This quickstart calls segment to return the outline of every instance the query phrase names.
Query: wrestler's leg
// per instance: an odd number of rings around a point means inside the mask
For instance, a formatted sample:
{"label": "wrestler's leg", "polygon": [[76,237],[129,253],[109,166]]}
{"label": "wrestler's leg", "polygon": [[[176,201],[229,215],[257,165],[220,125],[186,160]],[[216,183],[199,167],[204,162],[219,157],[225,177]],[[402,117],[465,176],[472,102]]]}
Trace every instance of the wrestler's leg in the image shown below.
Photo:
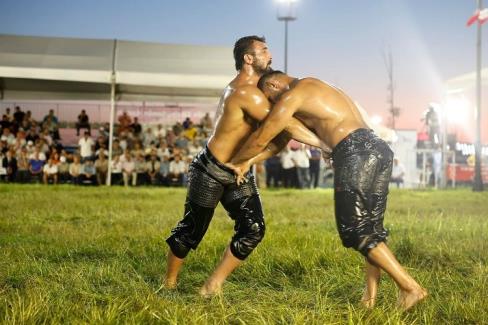
{"label": "wrestler's leg", "polygon": [[207,297],[221,292],[223,284],[228,276],[241,264],[264,237],[265,227],[261,203],[255,183],[254,177],[251,177],[247,183],[233,190],[227,190],[223,197],[222,203],[232,219],[236,220],[235,233],[230,244],[225,251],[222,260],[200,290],[201,295]]}
{"label": "wrestler's leg", "polygon": [[167,258],[167,267],[164,284],[168,288],[176,288],[177,278],[183,264],[184,259],[191,249],[196,249],[206,232],[214,213],[214,210],[222,195],[223,191],[223,186],[204,172],[196,168],[190,167],[188,189],[184,217],[172,231],[172,235],[166,240],[170,248]]}
{"label": "wrestler's leg", "polygon": [[383,270],[390,275],[400,289],[400,293],[398,301],[398,306],[404,310],[408,310],[423,299],[427,297],[428,294],[426,290],[419,285],[405,270],[400,264],[384,242],[382,242],[368,252],[368,259],[378,266]]}
{"label": "wrestler's leg", "polygon": [[195,249],[201,241],[207,230],[214,213],[214,208],[203,207],[187,199],[185,206],[185,212],[184,217],[173,230],[171,236],[166,240],[170,248],[167,257],[167,268],[164,281],[165,288],[171,289],[175,288],[177,283],[177,278],[182,267],[184,259],[192,248]]}
{"label": "wrestler's leg", "polygon": [[214,271],[201,288],[199,292],[203,297],[210,297],[216,294],[220,294],[222,291],[222,286],[226,279],[243,261],[235,257],[232,253],[229,245],[224,252],[222,259]]}
{"label": "wrestler's leg", "polygon": [[[405,270],[401,265],[388,247],[385,242],[381,242],[367,252],[367,257],[373,264],[378,266],[391,276],[396,283],[400,290],[398,305],[402,309],[407,310],[423,299],[427,296],[427,291],[418,284]],[[377,227],[383,230],[383,218],[386,207],[386,200],[388,192],[389,181],[392,167],[392,152],[386,149],[383,153],[382,163],[378,168],[374,183],[371,190],[373,200],[371,214],[374,220],[378,220]]]}
{"label": "wrestler's leg", "polygon": [[171,249],[168,251],[167,260],[167,268],[164,280],[164,286],[168,289],[175,289],[177,284],[177,278],[183,264],[184,260],[183,258],[179,258],[175,256]]}
{"label": "wrestler's leg", "polygon": [[366,277],[365,275],[366,285],[361,302],[362,305],[367,308],[373,308],[375,304],[381,273],[381,269],[378,267],[370,263],[366,257],[365,262],[365,269]]}

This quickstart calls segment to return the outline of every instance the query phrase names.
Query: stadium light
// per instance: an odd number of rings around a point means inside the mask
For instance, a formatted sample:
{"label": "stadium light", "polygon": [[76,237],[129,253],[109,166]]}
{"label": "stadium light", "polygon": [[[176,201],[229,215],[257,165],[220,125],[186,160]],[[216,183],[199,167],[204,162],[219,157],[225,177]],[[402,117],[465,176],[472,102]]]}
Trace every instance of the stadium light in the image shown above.
{"label": "stadium light", "polygon": [[376,126],[380,125],[383,121],[383,118],[381,116],[377,115],[373,115],[371,118],[371,123]]}
{"label": "stadium light", "polygon": [[466,125],[468,117],[471,112],[472,104],[463,96],[461,97],[452,97],[447,99],[445,103],[443,112],[446,116],[448,124],[457,124]]}
{"label": "stadium light", "polygon": [[277,0],[278,4],[279,4],[278,8],[277,19],[280,21],[284,21],[285,30],[284,51],[284,72],[287,73],[288,59],[288,22],[296,20],[297,18],[293,9],[293,4],[297,2],[297,0]]}

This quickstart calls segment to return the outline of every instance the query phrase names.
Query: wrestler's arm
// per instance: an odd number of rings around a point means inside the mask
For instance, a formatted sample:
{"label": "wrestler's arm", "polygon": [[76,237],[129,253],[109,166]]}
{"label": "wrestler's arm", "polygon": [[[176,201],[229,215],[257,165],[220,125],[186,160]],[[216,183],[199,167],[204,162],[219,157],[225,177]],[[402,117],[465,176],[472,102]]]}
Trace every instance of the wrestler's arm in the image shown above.
{"label": "wrestler's arm", "polygon": [[286,128],[294,114],[301,104],[302,100],[300,94],[293,95],[297,92],[293,90],[283,94],[282,98],[274,107],[262,125],[251,135],[232,160],[232,164],[241,164],[262,152],[271,141],[275,137]]}
{"label": "wrestler's arm", "polygon": [[[260,121],[264,121],[270,112],[270,103],[259,89],[253,86],[247,86],[239,88],[236,99],[243,103],[242,108],[249,116],[255,120]],[[288,122],[284,130],[295,140],[305,144],[323,149],[324,145],[317,136],[300,121],[293,117]]]}

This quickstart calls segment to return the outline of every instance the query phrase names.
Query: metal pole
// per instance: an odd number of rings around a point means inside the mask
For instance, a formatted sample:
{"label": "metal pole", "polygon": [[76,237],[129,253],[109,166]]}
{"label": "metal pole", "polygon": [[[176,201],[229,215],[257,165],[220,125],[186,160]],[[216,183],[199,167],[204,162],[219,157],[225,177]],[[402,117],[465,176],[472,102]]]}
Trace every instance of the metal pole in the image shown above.
{"label": "metal pole", "polygon": [[445,188],[447,187],[447,135],[448,131],[447,124],[448,119],[447,118],[447,113],[445,107],[442,111],[442,125],[443,123],[442,128],[441,161],[441,182],[440,187],[444,189]]}
{"label": "metal pole", "polygon": [[[477,62],[476,83],[477,93],[476,116],[476,131],[475,154],[475,173],[473,185],[473,191],[483,191],[483,183],[481,173],[481,74],[482,56],[482,27],[479,22],[477,25]],[[481,11],[483,6],[482,0],[477,0],[478,10]]]}
{"label": "metal pole", "polygon": [[284,72],[287,73],[287,67],[288,57],[287,59],[288,51],[288,19],[286,19],[284,20],[285,28],[285,40],[284,45],[285,49],[284,60]]}
{"label": "metal pole", "polygon": [[111,99],[110,114],[109,139],[109,148],[108,167],[106,185],[111,186],[112,159],[112,153],[113,139],[114,127],[115,105],[115,97],[116,83],[115,64],[117,44],[117,40],[114,40],[113,57],[112,63],[111,84],[111,94],[110,101]]}

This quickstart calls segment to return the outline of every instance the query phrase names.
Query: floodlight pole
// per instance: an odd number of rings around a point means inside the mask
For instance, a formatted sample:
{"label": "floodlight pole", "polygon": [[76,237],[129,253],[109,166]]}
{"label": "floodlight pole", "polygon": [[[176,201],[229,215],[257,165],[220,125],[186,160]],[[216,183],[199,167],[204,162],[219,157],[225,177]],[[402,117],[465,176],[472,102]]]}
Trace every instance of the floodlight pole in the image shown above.
{"label": "floodlight pole", "polygon": [[[481,76],[482,54],[482,26],[479,21],[477,24],[477,60],[476,83],[476,92],[477,100],[475,112],[476,120],[476,131],[475,154],[475,169],[473,185],[473,191],[483,191],[483,182],[481,172]],[[482,11],[483,2],[482,0],[477,0],[478,12]]]}
{"label": "floodlight pole", "polygon": [[285,5],[287,6],[287,11],[282,16],[280,13],[278,8],[278,10],[277,19],[280,21],[284,21],[285,30],[284,49],[284,72],[287,73],[288,61],[288,23],[289,21],[293,21],[297,19],[295,15],[294,16],[292,10],[293,0],[288,0]]}
{"label": "floodlight pole", "polygon": [[110,113],[109,136],[109,147],[108,168],[106,180],[106,185],[110,186],[111,184],[112,161],[112,157],[113,149],[112,151],[113,143],[114,126],[115,112],[115,102],[116,80],[116,73],[115,69],[116,67],[116,63],[117,41],[116,38],[114,41],[112,63],[111,82],[110,109]]}

